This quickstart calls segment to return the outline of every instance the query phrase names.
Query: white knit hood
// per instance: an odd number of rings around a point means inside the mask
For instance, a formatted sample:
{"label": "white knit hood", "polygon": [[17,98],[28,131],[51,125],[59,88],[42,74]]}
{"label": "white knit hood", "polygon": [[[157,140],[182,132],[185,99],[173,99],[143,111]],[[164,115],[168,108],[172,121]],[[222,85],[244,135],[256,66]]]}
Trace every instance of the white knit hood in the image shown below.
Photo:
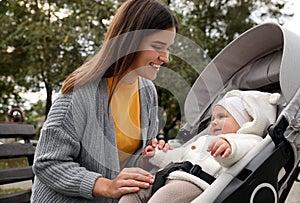
{"label": "white knit hood", "polygon": [[268,126],[275,122],[276,118],[277,110],[277,104],[281,94],[275,93],[270,93],[255,91],[247,91],[233,90],[225,94],[224,98],[233,97],[240,97],[248,113],[253,119],[252,121],[243,124],[237,133],[244,134],[254,134],[262,136],[266,135]]}

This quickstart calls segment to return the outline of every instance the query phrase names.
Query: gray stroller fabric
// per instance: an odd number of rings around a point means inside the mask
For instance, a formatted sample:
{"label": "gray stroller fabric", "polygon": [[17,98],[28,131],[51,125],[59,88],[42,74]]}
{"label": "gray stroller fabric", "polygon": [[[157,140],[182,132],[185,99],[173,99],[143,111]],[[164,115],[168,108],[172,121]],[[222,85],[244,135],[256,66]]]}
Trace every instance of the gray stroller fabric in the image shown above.
{"label": "gray stroller fabric", "polygon": [[[292,146],[295,154],[295,165],[299,162],[300,152],[300,123],[300,89],[300,57],[296,55],[300,54],[300,36],[293,33],[277,24],[271,23],[267,23],[254,27],[241,35],[222,50],[206,67],[194,84],[186,99],[184,111],[187,123],[181,129],[191,132],[192,135],[197,135],[190,140],[191,142],[207,132],[207,128],[200,133],[197,131],[204,122],[209,119],[211,114],[210,107],[227,92],[234,89],[247,90],[260,90],[265,91],[280,92],[282,96],[281,106],[285,107],[280,116],[285,116],[289,124],[288,130],[286,131],[285,136]],[[218,177],[216,181],[209,187],[197,198],[192,202],[213,202],[217,197],[237,174],[263,149],[273,141],[268,135],[261,143],[252,150],[239,162]],[[274,196],[277,196],[275,189],[273,188]]]}
{"label": "gray stroller fabric", "polygon": [[286,138],[290,143],[293,148],[294,152],[295,162],[296,165],[299,162],[300,158],[300,87],[290,102],[284,110],[281,115],[286,117],[285,118],[289,121],[289,125],[285,133]]}

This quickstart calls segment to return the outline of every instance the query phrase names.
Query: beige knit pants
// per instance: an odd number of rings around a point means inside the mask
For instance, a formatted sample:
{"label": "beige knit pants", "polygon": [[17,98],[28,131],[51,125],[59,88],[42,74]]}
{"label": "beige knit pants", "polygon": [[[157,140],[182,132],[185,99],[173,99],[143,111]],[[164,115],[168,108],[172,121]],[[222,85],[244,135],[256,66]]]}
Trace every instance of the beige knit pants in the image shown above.
{"label": "beige knit pants", "polygon": [[153,194],[152,198],[151,196],[151,192],[152,186],[148,189],[142,189],[138,192],[125,195],[119,200],[119,203],[171,203],[169,202],[176,203],[189,203],[193,200],[203,192],[200,188],[190,182],[178,180],[167,180],[166,184]]}

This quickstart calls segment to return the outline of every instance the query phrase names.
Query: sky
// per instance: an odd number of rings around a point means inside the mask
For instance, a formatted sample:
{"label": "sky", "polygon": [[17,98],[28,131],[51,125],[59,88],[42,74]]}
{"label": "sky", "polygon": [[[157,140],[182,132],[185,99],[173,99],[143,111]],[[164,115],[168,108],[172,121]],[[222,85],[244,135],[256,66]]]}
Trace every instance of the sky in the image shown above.
{"label": "sky", "polygon": [[[298,0],[288,0],[289,3],[294,5],[291,6],[287,9],[292,13],[294,13],[294,15],[291,19],[287,20],[283,26],[284,27],[297,34],[300,36],[300,1]],[[39,100],[44,100],[46,99],[45,90],[40,91],[42,92],[30,93],[24,93],[20,95],[22,96],[30,101],[30,103],[35,103]],[[31,105],[29,104],[25,105],[28,107]]]}
{"label": "sky", "polygon": [[300,1],[298,0],[290,0],[288,1],[294,4],[290,9],[294,14],[295,15],[282,26],[297,34],[300,35]]}

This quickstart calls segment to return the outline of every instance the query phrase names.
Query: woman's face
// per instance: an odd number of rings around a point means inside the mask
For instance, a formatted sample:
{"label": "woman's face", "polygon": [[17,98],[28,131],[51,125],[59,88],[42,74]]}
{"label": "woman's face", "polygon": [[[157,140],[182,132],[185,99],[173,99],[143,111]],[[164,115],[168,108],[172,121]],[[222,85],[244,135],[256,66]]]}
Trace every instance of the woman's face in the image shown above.
{"label": "woman's face", "polygon": [[239,124],[236,121],[226,109],[221,106],[217,105],[213,108],[212,118],[211,119],[210,134],[212,135],[216,135],[232,133],[236,133],[240,128]]}
{"label": "woman's face", "polygon": [[127,76],[134,80],[139,76],[143,77],[147,79],[152,80],[156,79],[159,68],[163,63],[169,63],[169,47],[174,43],[174,39],[176,34],[176,29],[173,27],[168,29],[156,32],[150,35],[145,37],[142,42],[138,53],[137,53],[132,65],[130,68],[132,70]]}

